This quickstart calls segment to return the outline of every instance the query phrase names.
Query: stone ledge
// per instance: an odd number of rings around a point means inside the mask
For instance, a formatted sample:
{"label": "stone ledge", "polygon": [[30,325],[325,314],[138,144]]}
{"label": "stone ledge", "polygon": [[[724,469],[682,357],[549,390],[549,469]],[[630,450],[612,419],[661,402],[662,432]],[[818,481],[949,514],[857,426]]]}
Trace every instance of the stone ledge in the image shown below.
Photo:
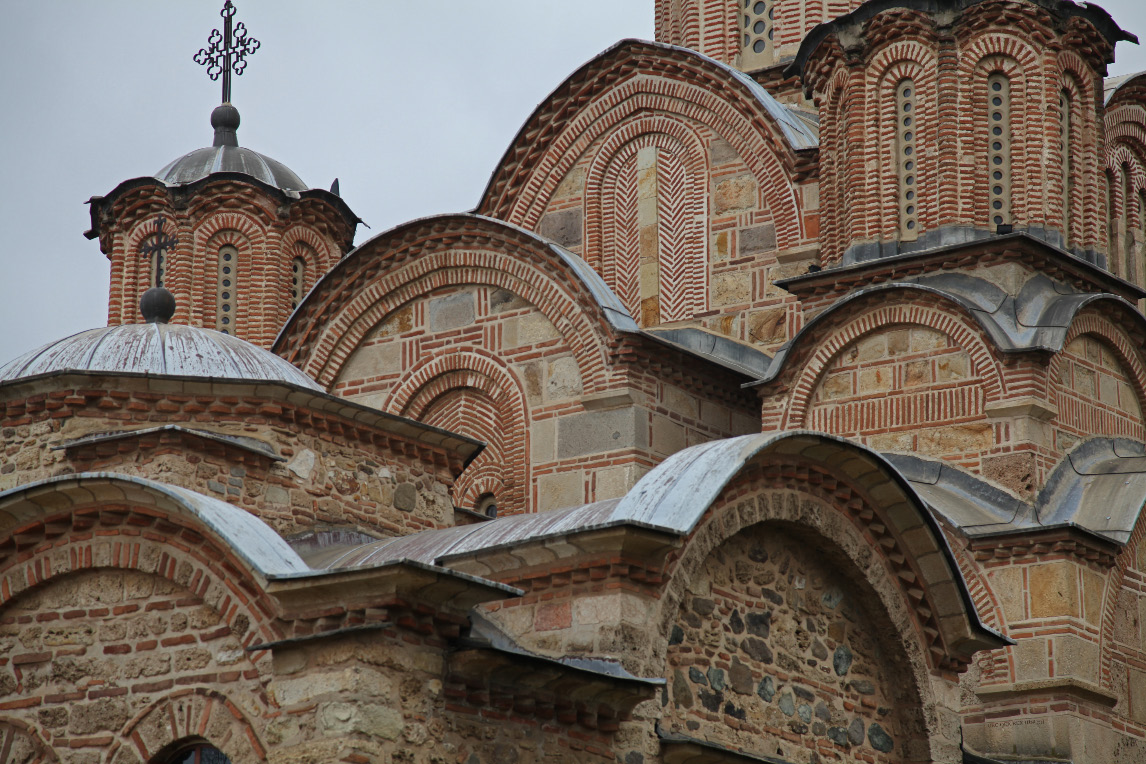
{"label": "stone ledge", "polygon": [[605,391],[598,393],[584,395],[581,399],[582,406],[589,411],[609,410],[634,405],[635,401],[629,391]]}
{"label": "stone ledge", "polygon": [[775,256],[777,263],[782,264],[805,261],[814,261],[818,263],[820,248],[819,244],[809,244],[778,251]]}
{"label": "stone ledge", "polygon": [[991,403],[987,403],[984,408],[985,414],[990,418],[1017,417],[1028,417],[1045,421],[1056,419],[1059,413],[1056,406],[1046,401],[1030,396],[1020,398]]}
{"label": "stone ledge", "polygon": [[975,690],[975,694],[985,700],[1004,700],[1036,694],[1064,694],[1073,696],[1081,700],[1112,708],[1117,704],[1118,698],[1108,691],[1089,682],[1071,677],[1059,677],[1049,679],[1028,681],[982,687]]}

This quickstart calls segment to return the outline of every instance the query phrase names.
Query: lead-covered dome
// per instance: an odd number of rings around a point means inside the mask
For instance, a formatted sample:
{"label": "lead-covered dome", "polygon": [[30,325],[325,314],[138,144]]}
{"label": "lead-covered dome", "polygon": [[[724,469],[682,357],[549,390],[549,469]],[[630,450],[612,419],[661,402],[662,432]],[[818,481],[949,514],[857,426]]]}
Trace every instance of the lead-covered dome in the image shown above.
{"label": "lead-covered dome", "polygon": [[213,145],[193,151],[174,160],[157,172],[154,177],[168,185],[181,185],[194,182],[215,173],[230,172],[245,174],[268,185],[287,191],[302,192],[309,187],[291,170],[282,163],[247,148],[239,147],[237,140],[237,131],[240,121],[239,111],[231,104],[223,104],[212,110],[211,121],[215,134]]}
{"label": "lead-covered dome", "polygon": [[112,326],[84,331],[28,352],[0,367],[0,384],[37,375],[67,371],[142,374],[161,376],[212,378],[258,382],[280,382],[320,392],[325,392],[315,381],[284,359],[241,339],[209,329],[176,324],[146,323]]}

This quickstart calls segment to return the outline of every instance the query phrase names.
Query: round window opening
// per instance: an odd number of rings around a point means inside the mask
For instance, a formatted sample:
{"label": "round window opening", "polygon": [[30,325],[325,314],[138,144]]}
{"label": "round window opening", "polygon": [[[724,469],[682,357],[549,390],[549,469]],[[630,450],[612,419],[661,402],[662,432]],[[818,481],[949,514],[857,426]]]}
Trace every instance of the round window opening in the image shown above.
{"label": "round window opening", "polygon": [[475,512],[493,518],[497,516],[497,501],[495,496],[491,493],[487,493],[480,496],[475,503]]}

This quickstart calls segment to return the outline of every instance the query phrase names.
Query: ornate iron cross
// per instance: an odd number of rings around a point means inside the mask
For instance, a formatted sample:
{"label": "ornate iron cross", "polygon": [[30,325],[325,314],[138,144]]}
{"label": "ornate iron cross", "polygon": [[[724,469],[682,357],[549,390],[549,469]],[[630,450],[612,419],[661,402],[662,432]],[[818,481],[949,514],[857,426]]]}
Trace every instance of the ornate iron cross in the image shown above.
{"label": "ornate iron cross", "polygon": [[211,80],[216,82],[221,74],[223,78],[222,95],[223,104],[231,101],[231,74],[241,75],[246,67],[246,56],[254,54],[260,46],[260,41],[248,36],[245,26],[241,21],[232,29],[232,18],[235,14],[236,10],[231,0],[227,0],[220,14],[224,20],[224,30],[221,34],[217,28],[213,30],[208,39],[209,47],[201,48],[193,58],[196,63],[207,66],[207,72]]}
{"label": "ornate iron cross", "polygon": [[146,243],[140,246],[140,253],[149,258],[154,254],[158,253],[163,257],[178,244],[178,240],[175,235],[164,232],[165,217],[161,215],[156,220],[154,230],[150,236],[146,239]]}

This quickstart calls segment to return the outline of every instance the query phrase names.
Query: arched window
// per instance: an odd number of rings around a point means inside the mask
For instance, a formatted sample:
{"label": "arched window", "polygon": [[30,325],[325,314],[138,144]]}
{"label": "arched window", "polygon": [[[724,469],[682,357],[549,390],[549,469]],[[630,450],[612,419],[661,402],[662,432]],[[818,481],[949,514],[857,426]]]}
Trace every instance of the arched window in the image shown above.
{"label": "arched window", "polygon": [[1073,106],[1073,99],[1069,91],[1064,89],[1060,95],[1060,147],[1062,162],[1062,179],[1063,234],[1064,246],[1069,246],[1072,219],[1072,202],[1074,194],[1073,143],[1074,145],[1072,116]]}
{"label": "arched window", "polygon": [[218,266],[217,285],[216,328],[220,331],[225,333],[234,334],[236,318],[237,267],[238,251],[234,246],[226,245],[219,249],[217,259]]}
{"label": "arched window", "polygon": [[916,89],[911,79],[904,79],[898,84],[896,92],[897,144],[897,165],[899,186],[900,230],[900,238],[904,240],[915,240],[918,234],[916,144],[917,126]]}
{"label": "arched window", "polygon": [[988,147],[987,158],[990,181],[988,198],[990,222],[996,226],[1011,223],[1011,154],[1010,81],[1003,73],[995,73],[988,76],[987,87]]}
{"label": "arched window", "polygon": [[1108,262],[1107,267],[1112,273],[1116,273],[1117,247],[1117,222],[1115,214],[1115,185],[1113,171],[1108,169],[1104,174],[1107,195],[1108,239]]}
{"label": "arched window", "polygon": [[190,746],[180,747],[171,753],[159,756],[154,760],[156,764],[231,764],[231,760],[220,750],[208,744],[197,743]]}
{"label": "arched window", "polygon": [[295,256],[292,261],[291,270],[291,307],[292,311],[298,307],[306,293],[306,262],[304,258],[300,256]]}
{"label": "arched window", "polygon": [[1133,239],[1130,218],[1131,186],[1131,169],[1129,163],[1124,163],[1121,168],[1119,180],[1120,213],[1118,227],[1118,233],[1121,253],[1120,264],[1121,271],[1118,275],[1132,282],[1135,278],[1133,256]]}
{"label": "arched window", "polygon": [[497,500],[493,493],[484,493],[475,502],[474,511],[485,516],[493,518],[497,516]]}
{"label": "arched window", "polygon": [[764,67],[771,63],[774,35],[774,0],[742,0],[741,27],[742,38],[741,67],[746,70]]}

